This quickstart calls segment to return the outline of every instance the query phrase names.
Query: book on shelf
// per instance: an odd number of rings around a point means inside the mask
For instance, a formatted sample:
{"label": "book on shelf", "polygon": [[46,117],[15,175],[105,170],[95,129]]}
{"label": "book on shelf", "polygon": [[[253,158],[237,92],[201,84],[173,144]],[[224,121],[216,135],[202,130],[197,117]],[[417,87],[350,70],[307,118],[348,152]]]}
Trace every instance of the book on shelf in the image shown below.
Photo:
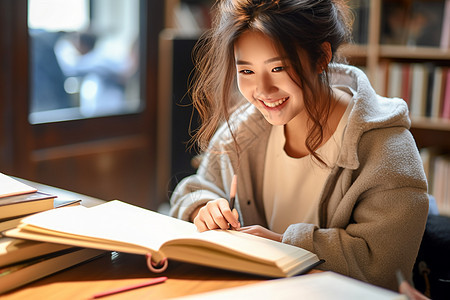
{"label": "book on shelf", "polygon": [[[399,97],[405,100],[408,104],[410,112],[412,116],[422,117],[443,118],[450,119],[450,100],[446,100],[450,95],[450,82],[448,79],[450,68],[446,66],[437,65],[429,63],[417,63],[391,62],[384,61],[378,68],[378,81],[386,84],[378,84],[377,88],[380,94],[390,97]],[[448,113],[445,112],[446,104],[448,107]]]}
{"label": "book on shelf", "polygon": [[433,180],[431,184],[431,193],[435,198],[439,213],[441,214],[450,216],[450,187],[449,183],[450,173],[450,155],[439,155],[434,158],[433,167]]}
{"label": "book on shelf", "polygon": [[290,245],[232,230],[214,230],[203,232],[198,232],[194,224],[116,200],[89,208],[81,206],[64,208],[38,213],[23,219],[19,227],[5,232],[5,236],[48,242],[66,244],[74,246],[146,255],[149,269],[156,271],[162,271],[167,267],[169,259],[195,264],[270,277],[288,277],[308,271],[322,262],[315,254],[304,249]]}
{"label": "book on shelf", "polygon": [[5,293],[29,283],[60,271],[93,259],[103,255],[105,251],[94,249],[72,248],[53,253],[20,263],[0,268],[0,294]]}
{"label": "book on shelf", "polygon": [[388,95],[388,90],[387,92],[389,77],[389,67],[390,63],[389,62],[385,60],[381,60],[378,65],[376,69],[376,76],[375,80],[374,85],[376,92],[380,95]]}
{"label": "book on shelf", "polygon": [[429,191],[427,191],[431,194],[433,194],[432,187],[432,183],[434,179],[433,177],[434,175],[434,160],[436,156],[441,154],[441,150],[435,147],[424,147],[419,149],[419,151],[423,165],[423,166],[428,183],[428,187]]}
{"label": "book on shelf", "polygon": [[407,300],[407,297],[396,292],[376,286],[333,272],[328,271],[289,278],[277,279],[236,287],[218,290],[179,298],[181,300],[200,300],[213,299],[218,300],[241,299],[314,299],[319,300],[332,299],[341,300],[353,299],[376,300]]}
{"label": "book on shelf", "polygon": [[447,68],[447,70],[445,73],[445,91],[442,93],[444,93],[442,107],[442,118],[446,119],[450,119],[450,68]]}
{"label": "book on shelf", "polygon": [[426,65],[422,63],[414,63],[411,65],[412,71],[412,86],[410,104],[410,114],[413,116],[425,116],[426,108],[427,97],[428,81],[429,78],[428,73],[428,69]]}
{"label": "book on shelf", "polygon": [[401,98],[403,98],[410,106],[411,98],[412,82],[411,67],[409,64],[402,64],[401,79],[402,77],[401,84]]}
{"label": "book on shelf", "polygon": [[425,147],[420,149],[420,153],[424,167],[425,172],[428,182],[429,194],[433,196],[435,200],[439,214],[447,215],[450,216],[450,187],[448,179],[450,175],[450,155],[438,147]]}
{"label": "book on shelf", "polygon": [[444,98],[445,86],[445,80],[446,76],[445,73],[446,69],[440,66],[436,66],[433,73],[432,83],[429,102],[431,102],[429,116],[433,118],[440,118],[442,115],[443,102]]}
{"label": "book on shelf", "polygon": [[388,78],[388,86],[387,97],[398,97],[404,99],[406,103],[410,106],[411,104],[412,79],[411,65],[399,62],[390,62],[388,70],[389,71]]}
{"label": "book on shelf", "polygon": [[398,62],[391,62],[389,68],[389,72],[388,76],[389,78],[389,82],[387,94],[388,97],[401,97],[402,95],[403,78],[403,74],[402,70],[403,68],[403,64]]}

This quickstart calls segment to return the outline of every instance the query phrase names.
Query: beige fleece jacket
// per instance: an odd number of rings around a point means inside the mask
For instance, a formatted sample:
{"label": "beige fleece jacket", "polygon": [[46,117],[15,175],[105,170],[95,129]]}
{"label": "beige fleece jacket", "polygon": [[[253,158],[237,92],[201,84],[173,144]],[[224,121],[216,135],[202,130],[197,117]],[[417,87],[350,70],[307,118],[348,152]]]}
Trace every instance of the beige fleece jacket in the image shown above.
{"label": "beige fleece jacket", "polygon": [[[304,248],[315,253],[326,262],[318,268],[325,270],[330,270],[380,286],[397,290],[395,275],[396,270],[400,270],[405,274],[411,274],[424,230],[428,211],[427,184],[421,160],[413,138],[409,131],[410,123],[406,102],[397,98],[389,99],[376,95],[364,73],[356,68],[344,65],[330,65],[332,84],[350,86],[357,94],[343,137],[341,153],[323,189],[319,206],[319,224],[298,223],[290,225],[283,235],[283,242]],[[227,198],[232,175],[236,172],[238,177],[237,206],[242,226],[257,224],[267,227],[262,198],[262,189],[266,149],[271,126],[251,104],[245,104],[233,114],[230,123],[236,134],[241,151],[239,158],[239,167],[234,144],[227,126],[222,126],[215,135],[196,174],[186,178],[178,185],[171,197],[171,214],[186,221],[196,207],[216,198]]]}

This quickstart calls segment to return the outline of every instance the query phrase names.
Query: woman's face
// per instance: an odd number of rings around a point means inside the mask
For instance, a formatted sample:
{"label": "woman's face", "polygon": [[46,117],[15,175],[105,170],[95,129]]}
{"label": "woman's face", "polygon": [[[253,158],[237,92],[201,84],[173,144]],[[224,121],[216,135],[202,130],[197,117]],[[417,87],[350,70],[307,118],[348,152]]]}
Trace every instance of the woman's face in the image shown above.
{"label": "woman's face", "polygon": [[258,32],[248,31],[241,35],[235,43],[234,48],[238,87],[242,95],[260,111],[268,122],[273,125],[285,125],[297,117],[301,118],[305,114],[304,105],[303,92],[300,86],[289,76],[290,66],[285,64],[283,58],[278,52],[272,40],[263,34]]}

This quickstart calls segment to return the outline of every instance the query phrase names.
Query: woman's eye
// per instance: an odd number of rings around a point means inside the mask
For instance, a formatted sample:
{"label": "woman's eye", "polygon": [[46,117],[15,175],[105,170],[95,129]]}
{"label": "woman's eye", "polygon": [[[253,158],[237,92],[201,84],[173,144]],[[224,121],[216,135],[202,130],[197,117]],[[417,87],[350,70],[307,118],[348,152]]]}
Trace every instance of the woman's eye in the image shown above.
{"label": "woman's eye", "polygon": [[239,73],[244,74],[246,75],[254,73],[250,70],[246,69],[243,70],[240,70]]}
{"label": "woman's eye", "polygon": [[276,67],[272,69],[272,72],[280,72],[284,70],[284,67]]}

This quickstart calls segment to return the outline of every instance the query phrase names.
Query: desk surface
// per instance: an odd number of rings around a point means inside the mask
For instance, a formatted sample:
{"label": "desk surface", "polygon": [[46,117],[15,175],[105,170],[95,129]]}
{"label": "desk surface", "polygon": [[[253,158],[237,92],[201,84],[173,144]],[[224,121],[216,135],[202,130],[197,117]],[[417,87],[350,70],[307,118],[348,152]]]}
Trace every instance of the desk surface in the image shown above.
{"label": "desk surface", "polygon": [[[24,286],[8,293],[0,295],[0,299],[88,299],[98,293],[143,282],[153,277],[167,276],[168,280],[161,284],[141,288],[107,297],[104,299],[165,299],[231,287],[254,283],[264,280],[260,277],[182,263],[173,261],[169,262],[169,268],[162,274],[154,274],[148,270],[144,256],[112,252],[96,259],[57,273]],[[81,199],[84,206],[91,206],[101,204],[102,200],[55,188],[26,181],[25,182],[45,192],[53,193],[61,197]]]}
{"label": "desk surface", "polygon": [[112,252],[95,260],[82,264],[34,282],[4,295],[0,296],[1,299],[90,299],[95,294],[106,291],[147,281],[149,278],[163,276],[169,277],[166,282],[152,286],[145,287],[106,297],[103,299],[165,299],[242,285],[259,282],[264,279],[259,277],[176,262],[170,262],[167,270],[162,274],[153,274],[147,268],[144,256]]}

